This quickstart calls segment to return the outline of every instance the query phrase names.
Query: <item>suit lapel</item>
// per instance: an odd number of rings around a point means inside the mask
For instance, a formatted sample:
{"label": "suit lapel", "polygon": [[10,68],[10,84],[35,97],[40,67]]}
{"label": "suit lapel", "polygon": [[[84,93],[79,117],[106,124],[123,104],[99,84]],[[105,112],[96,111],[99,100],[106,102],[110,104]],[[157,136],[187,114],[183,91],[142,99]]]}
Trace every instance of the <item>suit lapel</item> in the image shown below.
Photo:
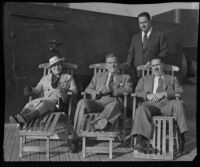
{"label": "suit lapel", "polygon": [[163,84],[163,90],[166,90],[167,86],[170,81],[170,77],[169,76],[164,74],[163,77],[164,75]]}
{"label": "suit lapel", "polygon": [[123,79],[120,77],[122,76],[117,73],[114,78],[114,86],[117,87],[118,87],[119,83],[121,83],[121,79]]}
{"label": "suit lapel", "polygon": [[152,27],[152,30],[149,36],[148,41],[149,39],[149,42],[154,35],[154,31]]}
{"label": "suit lapel", "polygon": [[106,83],[108,76],[109,73],[107,72],[105,73],[101,73],[103,74],[101,79],[103,84],[107,84]]}
{"label": "suit lapel", "polygon": [[154,81],[154,77],[152,74],[149,79],[148,79],[146,83],[147,91],[152,93],[153,91]]}
{"label": "suit lapel", "polygon": [[142,54],[143,49],[142,36],[142,32],[140,32],[138,36],[138,41],[137,39],[138,43],[137,47],[138,45],[138,48],[141,52]]}
{"label": "suit lapel", "polygon": [[[148,43],[151,43],[151,41],[154,35],[154,33],[153,28],[147,40],[146,46],[143,50],[144,53],[146,51],[148,47]],[[141,34],[141,36],[142,36],[142,35]]]}

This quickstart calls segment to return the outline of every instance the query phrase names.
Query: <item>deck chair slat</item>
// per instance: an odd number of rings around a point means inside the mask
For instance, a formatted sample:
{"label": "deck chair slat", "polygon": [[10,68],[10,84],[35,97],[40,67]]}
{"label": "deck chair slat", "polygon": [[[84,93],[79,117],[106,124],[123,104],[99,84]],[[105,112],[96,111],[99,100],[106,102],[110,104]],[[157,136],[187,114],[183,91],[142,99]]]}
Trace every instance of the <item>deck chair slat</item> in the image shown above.
{"label": "deck chair slat", "polygon": [[86,126],[85,131],[89,131],[90,126],[93,116],[94,115],[89,115],[89,117],[88,117]]}
{"label": "deck chair slat", "polygon": [[51,113],[50,116],[49,116],[47,121],[43,130],[46,131],[50,128],[49,127],[53,120],[55,116],[54,113]]}
{"label": "deck chair slat", "polygon": [[55,117],[51,125],[50,126],[50,134],[53,134],[54,130],[56,126],[56,124],[62,113],[55,113]]}

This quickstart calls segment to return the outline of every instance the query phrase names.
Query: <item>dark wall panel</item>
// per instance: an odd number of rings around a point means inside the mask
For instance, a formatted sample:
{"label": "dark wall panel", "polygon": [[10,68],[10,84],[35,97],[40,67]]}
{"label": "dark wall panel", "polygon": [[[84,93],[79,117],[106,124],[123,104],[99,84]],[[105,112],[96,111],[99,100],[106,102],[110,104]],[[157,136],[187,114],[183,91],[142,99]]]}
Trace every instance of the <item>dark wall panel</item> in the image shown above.
{"label": "dark wall panel", "polygon": [[[14,80],[13,84],[15,83],[14,89],[19,89],[21,90],[25,83],[20,83],[17,81],[25,81],[30,83],[37,82],[41,76],[41,71],[38,70],[38,64],[46,62],[52,55],[49,49],[50,45],[45,41],[55,39],[61,42],[59,49],[61,57],[66,57],[67,62],[78,64],[79,67],[76,74],[77,82],[81,83],[81,87],[83,90],[89,81],[88,77],[91,74],[88,68],[89,64],[100,62],[104,62],[105,56],[106,54],[113,53],[119,57],[119,62],[124,62],[126,58],[130,42],[132,36],[139,31],[137,18],[131,17],[113,15],[94,12],[71,9],[27,3],[6,3],[4,7],[4,25],[5,31],[4,35],[5,50],[6,78],[6,82],[10,84],[10,80]],[[161,23],[154,21],[153,26],[166,34],[166,36],[169,48],[169,56],[167,60],[170,63],[181,66],[180,60],[181,60],[182,43],[181,38],[176,38],[181,35],[179,28],[176,24]],[[175,55],[177,59],[173,59]],[[16,86],[16,81],[19,84]]]}

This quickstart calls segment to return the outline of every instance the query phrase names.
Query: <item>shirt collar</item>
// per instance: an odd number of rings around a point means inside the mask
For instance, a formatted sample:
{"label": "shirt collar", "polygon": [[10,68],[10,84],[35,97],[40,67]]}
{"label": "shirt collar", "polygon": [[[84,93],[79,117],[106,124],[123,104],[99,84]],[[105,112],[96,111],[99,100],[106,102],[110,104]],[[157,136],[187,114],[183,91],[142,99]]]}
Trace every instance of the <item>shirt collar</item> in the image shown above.
{"label": "shirt collar", "polygon": [[[147,35],[147,37],[148,39],[152,31],[152,27],[151,27],[148,32]],[[142,40],[143,38],[145,33],[142,31]]]}
{"label": "shirt collar", "polygon": [[161,77],[163,79],[164,79],[164,75],[160,75],[162,76],[154,76],[154,79]]}

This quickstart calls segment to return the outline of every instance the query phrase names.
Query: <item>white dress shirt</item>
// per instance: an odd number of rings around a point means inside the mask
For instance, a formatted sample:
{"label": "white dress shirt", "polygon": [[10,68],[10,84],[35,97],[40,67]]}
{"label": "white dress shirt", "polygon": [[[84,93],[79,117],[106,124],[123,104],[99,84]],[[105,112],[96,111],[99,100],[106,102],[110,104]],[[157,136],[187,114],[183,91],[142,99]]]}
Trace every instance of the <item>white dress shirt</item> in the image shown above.
{"label": "white dress shirt", "polygon": [[112,73],[109,73],[107,78],[106,85],[107,87],[108,85],[110,80],[111,74]]}
{"label": "white dress shirt", "polygon": [[[151,27],[147,34],[147,39],[148,39],[152,31],[152,27]],[[142,31],[142,41],[143,43],[144,35],[145,33]]]}
{"label": "white dress shirt", "polygon": [[[156,91],[158,87],[158,81],[160,76],[156,76],[155,75],[154,80],[153,93],[156,93]],[[164,76],[162,76],[161,77],[164,81]]]}

